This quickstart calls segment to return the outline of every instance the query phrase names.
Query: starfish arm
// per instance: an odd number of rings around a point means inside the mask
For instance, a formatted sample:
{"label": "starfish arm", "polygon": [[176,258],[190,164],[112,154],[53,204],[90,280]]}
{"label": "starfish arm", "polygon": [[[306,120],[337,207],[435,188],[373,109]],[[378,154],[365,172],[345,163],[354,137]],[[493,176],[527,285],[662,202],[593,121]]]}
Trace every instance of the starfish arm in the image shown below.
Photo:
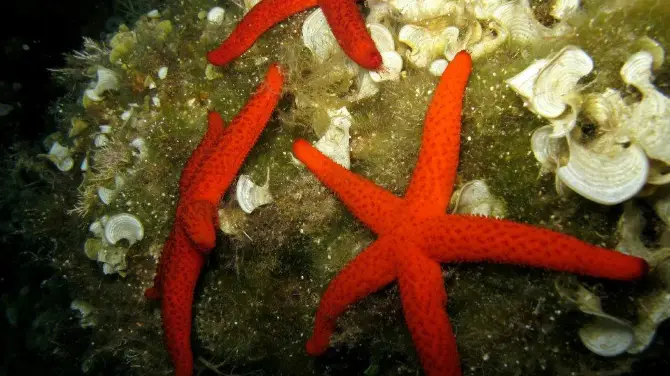
{"label": "starfish arm", "polygon": [[328,286],[321,299],[316,315],[314,331],[306,346],[307,352],[311,355],[318,355],[324,352],[328,346],[329,340],[335,329],[336,320],[346,309],[349,305],[378,290],[393,281],[396,275],[395,263],[392,250],[393,245],[389,238],[382,237],[372,244],[349,263]]}
{"label": "starfish arm", "polygon": [[420,250],[413,247],[408,247],[397,251],[396,256],[398,260],[398,281],[405,319],[426,375],[431,376],[456,376],[461,374],[459,358],[453,331],[445,309],[447,297],[439,264],[429,258]]}
{"label": "starfish arm", "polygon": [[227,64],[241,55],[250,48],[261,35],[273,26],[292,15],[310,8],[317,6],[317,0],[262,0],[251,9],[242,19],[225,41],[218,47],[207,54],[208,61],[213,65],[222,66]]}
{"label": "starfish arm", "polygon": [[376,70],[380,68],[382,63],[381,55],[377,48],[368,31],[364,21],[354,0],[318,0],[318,4],[321,8],[332,31],[336,39],[344,52],[355,62],[365,69]]}
{"label": "starfish arm", "polygon": [[208,201],[202,200],[197,201],[193,201],[182,204],[179,216],[179,224],[183,227],[184,231],[188,237],[200,252],[207,254],[214,248],[216,242],[215,223],[217,216],[217,211],[215,206]]}
{"label": "starfish arm", "polygon": [[435,215],[446,212],[451,195],[458,165],[459,155],[461,123],[461,112],[465,87],[471,70],[472,64],[470,55],[461,50],[449,64],[443,73],[434,94],[425,118],[421,145],[417,163],[406,193],[405,198],[411,207],[425,215]]}
{"label": "starfish arm", "polygon": [[508,221],[485,217],[444,215],[427,221],[426,225],[422,227],[423,246],[431,253],[434,258],[442,262],[463,261],[488,261],[524,265],[611,279],[630,280],[643,276],[649,270],[645,260],[588,244],[570,236],[540,228]]}
{"label": "starfish arm", "polygon": [[403,204],[402,199],[397,197],[370,181],[346,169],[323,154],[307,141],[299,139],[293,144],[293,153],[326,186],[334,192],[353,214],[375,233],[379,234],[391,231],[396,227],[396,214]]}
{"label": "starfish arm", "polygon": [[212,111],[208,113],[208,127],[206,132],[199,144],[194,150],[184,166],[179,181],[179,191],[180,195],[186,191],[194,179],[197,169],[216,144],[223,133],[225,124],[219,113]]}
{"label": "starfish arm", "polygon": [[224,132],[214,149],[203,162],[197,172],[197,179],[185,194],[189,200],[206,200],[216,206],[220,199],[232,182],[250,150],[256,142],[265,126],[269,120],[280,98],[283,81],[283,75],[277,64],[272,64],[269,69],[264,80]]}
{"label": "starfish arm", "polygon": [[194,248],[183,231],[177,227],[174,238],[174,256],[167,260],[163,267],[165,275],[170,277],[162,279],[162,289],[163,294],[161,306],[164,334],[168,352],[174,365],[176,376],[191,376],[193,371],[193,359],[191,345],[191,328],[193,295],[197,280],[204,263],[204,256]]}

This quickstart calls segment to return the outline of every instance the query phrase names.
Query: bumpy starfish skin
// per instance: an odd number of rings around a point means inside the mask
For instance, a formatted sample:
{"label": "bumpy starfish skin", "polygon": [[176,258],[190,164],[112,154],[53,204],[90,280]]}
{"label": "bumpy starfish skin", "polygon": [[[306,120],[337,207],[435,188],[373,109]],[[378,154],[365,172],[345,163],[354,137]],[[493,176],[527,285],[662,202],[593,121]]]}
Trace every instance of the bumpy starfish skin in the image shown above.
{"label": "bumpy starfish skin", "polygon": [[279,99],[283,82],[283,76],[277,65],[272,64],[264,81],[240,112],[226,129],[220,115],[215,112],[208,113],[208,129],[205,135],[188,160],[182,172],[179,189],[180,195],[172,230],[164,246],[154,280],[154,286],[146,290],[145,294],[148,299],[162,299],[161,304],[164,331],[168,352],[172,358],[177,376],[190,376],[193,370],[193,359],[190,340],[192,316],[193,293],[206,256],[215,245],[216,238],[215,234],[216,210],[219,201],[228,188],[249,152],[257,140],[269,119]]}
{"label": "bumpy starfish skin", "polygon": [[227,39],[218,47],[207,54],[208,60],[213,65],[222,66],[237,58],[250,48],[261,35],[273,26],[292,15],[316,6],[320,6],[338,42],[344,51],[351,59],[364,68],[373,70],[380,69],[382,62],[382,58],[366,28],[365,23],[356,6],[356,0],[262,0],[246,14]]}
{"label": "bumpy starfish skin", "polygon": [[241,55],[250,48],[260,36],[273,26],[294,14],[317,6],[317,0],[263,0],[254,6],[242,19],[226,40],[218,47],[207,54],[208,61],[213,65],[222,66],[227,64]]}
{"label": "bumpy starfish skin", "polygon": [[350,58],[365,69],[374,70],[378,69],[382,63],[381,55],[368,32],[364,21],[354,0],[317,0],[338,43]]}
{"label": "bumpy starfish skin", "polygon": [[420,152],[416,167],[404,198],[396,197],[382,188],[335,163],[304,140],[297,140],[292,148],[295,156],[344,202],[351,212],[378,235],[378,239],[343,268],[326,289],[317,310],[313,334],[305,347],[312,356],[324,352],[335,329],[337,318],[353,303],[394,281],[398,281],[405,318],[426,376],[460,376],[460,364],[454,335],[445,310],[447,298],[439,263],[465,261],[483,261],[523,265],[613,279],[630,280],[646,274],[647,266],[645,260],[587,244],[567,235],[513,222],[484,217],[446,214],[458,164],[463,93],[471,70],[471,59],[467,53],[461,51],[447,67],[438,85],[426,116]]}

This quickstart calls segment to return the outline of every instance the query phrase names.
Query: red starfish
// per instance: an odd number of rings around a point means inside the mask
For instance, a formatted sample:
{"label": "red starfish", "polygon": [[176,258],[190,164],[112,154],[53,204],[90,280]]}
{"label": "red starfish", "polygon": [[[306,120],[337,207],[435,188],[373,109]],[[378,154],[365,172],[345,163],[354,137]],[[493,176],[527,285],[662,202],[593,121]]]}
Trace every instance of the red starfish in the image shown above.
{"label": "red starfish", "polygon": [[263,82],[229,126],[225,127],[220,114],[213,112],[208,113],[208,129],[205,135],[187,162],[180,177],[179,190],[180,196],[172,230],[165,244],[154,280],[154,286],[146,290],[145,294],[148,299],[162,299],[161,310],[167,348],[174,364],[176,376],[192,376],[193,362],[190,340],[193,294],[198,277],[204,263],[204,258],[215,246],[215,235],[216,209],[219,201],[230,185],[247,155],[257,140],[269,119],[279,99],[283,82],[283,76],[277,65],[272,64]]}
{"label": "red starfish", "polygon": [[316,316],[314,332],[306,347],[309,354],[318,355],[325,351],[338,318],[348,306],[397,279],[399,286],[405,318],[425,372],[429,376],[460,375],[460,365],[455,341],[445,308],[447,297],[442,279],[440,262],[485,261],[526,265],[613,279],[628,280],[645,275],[648,266],[644,260],[587,244],[567,235],[509,221],[477,216],[445,214],[456,174],[459,152],[462,98],[471,68],[471,58],[466,52],[460,52],[445,70],[427,112],[418,161],[404,199],[400,198],[333,162],[304,140],[294,142],[293,152],[318,178],[340,198],[353,214],[378,235],[378,239],[345,267],[330,284],[322,297]]}
{"label": "red starfish", "polygon": [[262,0],[246,14],[227,39],[217,48],[209,52],[207,56],[210,63],[219,66],[225,65],[241,55],[252,46],[261,35],[271,27],[292,15],[316,6],[320,6],[338,42],[346,54],[355,62],[366,69],[375,70],[381,67],[382,58],[366,28],[365,23],[357,8],[354,0]]}

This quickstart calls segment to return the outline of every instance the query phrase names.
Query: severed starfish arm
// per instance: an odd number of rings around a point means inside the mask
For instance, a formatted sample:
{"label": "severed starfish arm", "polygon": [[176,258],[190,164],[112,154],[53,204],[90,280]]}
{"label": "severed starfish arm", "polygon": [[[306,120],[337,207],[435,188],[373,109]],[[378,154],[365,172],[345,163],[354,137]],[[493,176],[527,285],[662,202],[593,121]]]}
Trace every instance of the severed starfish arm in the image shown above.
{"label": "severed starfish arm", "polygon": [[199,177],[185,193],[192,201],[205,200],[216,206],[220,199],[234,179],[243,162],[269,120],[279,100],[283,83],[283,75],[277,64],[272,64],[268,70],[264,80],[258,87],[256,91],[224,131],[213,151],[209,155],[197,171]]}
{"label": "severed starfish arm", "polygon": [[382,237],[376,241],[345,266],[345,267],[329,285],[322,297],[316,315],[313,334],[306,346],[307,352],[311,355],[318,355],[324,352],[328,346],[330,337],[334,331],[337,318],[344,312],[349,305],[378,290],[393,281],[396,277],[396,263],[393,250],[394,245],[389,237]]}
{"label": "severed starfish arm", "polygon": [[430,104],[424,122],[424,127],[418,160],[404,199],[419,212],[419,216],[436,215],[445,212],[449,203],[456,175],[459,158],[459,154],[461,123],[461,111],[464,92],[472,66],[472,61],[470,55],[461,50],[449,64],[443,73]]}
{"label": "severed starfish arm", "polygon": [[223,66],[240,56],[253,45],[258,38],[271,27],[292,15],[310,8],[317,6],[317,0],[262,0],[251,9],[242,19],[227,39],[218,47],[207,54],[207,58],[210,63],[217,66]]}
{"label": "severed starfish arm", "polygon": [[425,226],[421,226],[422,247],[433,257],[441,262],[466,261],[486,261],[524,265],[611,279],[630,280],[643,276],[648,270],[646,260],[588,244],[570,236],[540,228],[509,221],[477,216],[446,215],[427,220]]}
{"label": "severed starfish arm", "polygon": [[208,112],[208,129],[198,145],[194,150],[184,166],[179,181],[179,192],[181,196],[188,188],[192,182],[195,175],[196,171],[200,166],[206,156],[215,146],[223,133],[225,124],[219,113],[212,111]]}
{"label": "severed starfish arm", "polygon": [[460,365],[458,353],[453,331],[445,310],[447,297],[442,277],[440,265],[426,256],[421,250],[410,246],[398,250],[396,254],[398,261],[398,281],[405,319],[425,372],[426,376],[451,376],[460,375]]}
{"label": "severed starfish arm", "polygon": [[348,56],[355,62],[365,69],[376,70],[380,68],[382,64],[382,57],[370,35],[363,19],[354,0],[318,0],[318,3],[323,12],[334,35],[339,44]]}
{"label": "severed starfish arm", "polygon": [[307,141],[299,139],[294,142],[293,149],[293,154],[313,172],[320,181],[337,194],[337,195],[353,214],[377,234],[393,230],[396,226],[395,217],[403,204],[403,200],[399,198],[368,180],[346,169],[333,161],[318,150]]}

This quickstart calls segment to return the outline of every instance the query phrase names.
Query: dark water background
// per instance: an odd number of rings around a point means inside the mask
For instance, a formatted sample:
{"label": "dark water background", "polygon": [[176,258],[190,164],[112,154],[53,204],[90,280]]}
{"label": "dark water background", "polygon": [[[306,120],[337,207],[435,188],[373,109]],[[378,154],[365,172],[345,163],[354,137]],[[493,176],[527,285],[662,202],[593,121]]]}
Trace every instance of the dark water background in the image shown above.
{"label": "dark water background", "polygon": [[[40,184],[35,176],[10,176],[12,157],[20,150],[34,150],[42,153],[41,140],[48,134],[56,130],[55,120],[49,111],[50,104],[66,92],[54,81],[48,69],[64,66],[64,53],[81,49],[83,36],[98,40],[122,17],[113,0],[82,1],[78,0],[3,0],[0,4],[0,103],[9,104],[14,108],[8,115],[0,117],[0,161],[5,161],[0,167],[0,247],[0,305],[3,316],[0,320],[0,375],[75,375],[81,373],[79,358],[86,348],[85,337],[72,333],[72,338],[51,338],[49,325],[39,326],[40,322],[46,323],[56,316],[66,313],[69,298],[64,284],[50,278],[55,272],[43,256],[46,245],[37,241],[26,241],[31,237],[21,231],[15,208],[18,200],[22,199],[18,187],[34,184]],[[17,187],[16,191],[7,187]]]}

